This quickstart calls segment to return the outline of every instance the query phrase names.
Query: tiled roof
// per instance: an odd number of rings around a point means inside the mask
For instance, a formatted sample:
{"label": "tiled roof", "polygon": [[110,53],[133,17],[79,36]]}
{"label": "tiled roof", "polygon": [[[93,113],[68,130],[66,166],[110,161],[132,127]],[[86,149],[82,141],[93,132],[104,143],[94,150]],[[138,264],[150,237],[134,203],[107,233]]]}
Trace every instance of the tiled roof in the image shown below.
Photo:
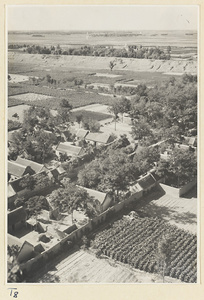
{"label": "tiled roof", "polygon": [[18,223],[18,222],[26,220],[26,216],[27,217],[25,209],[22,206],[20,207],[19,208],[15,209],[8,213],[8,224],[11,225]]}
{"label": "tiled roof", "polygon": [[109,137],[110,139],[110,134],[102,133],[94,133],[90,132],[85,138],[87,140],[93,141],[95,142],[104,143],[104,144],[108,143]]}
{"label": "tiled roof", "polygon": [[26,170],[27,166],[24,166],[14,161],[8,161],[8,173],[17,177],[22,177],[26,172]]}
{"label": "tiled roof", "polygon": [[94,198],[100,202],[102,205],[107,195],[107,193],[105,193],[91,189],[80,186],[77,187],[82,188],[86,190],[89,195],[90,196]]}
{"label": "tiled roof", "polygon": [[44,167],[44,165],[40,164],[30,160],[28,160],[18,156],[16,160],[17,163],[23,166],[29,166],[36,172],[34,173],[38,173],[41,172]]}
{"label": "tiled roof", "polygon": [[85,136],[90,132],[88,130],[80,129],[79,129],[76,134],[76,136],[79,138],[83,138],[81,139],[85,138]]}
{"label": "tiled roof", "polygon": [[8,198],[12,197],[12,196],[16,195],[16,193],[13,188],[10,184],[8,184],[7,189],[7,194]]}
{"label": "tiled roof", "polygon": [[150,187],[154,184],[155,184],[156,180],[154,178],[151,174],[147,174],[147,175],[138,180],[138,183],[144,190]]}
{"label": "tiled roof", "polygon": [[10,234],[7,235],[7,242],[9,247],[10,245],[10,247],[14,245],[16,245],[20,248],[22,247],[23,243],[20,239]]}
{"label": "tiled roof", "polygon": [[66,172],[62,166],[59,166],[57,169],[58,173],[60,174],[64,174]]}
{"label": "tiled roof", "polygon": [[70,156],[76,156],[80,155],[81,150],[82,152],[82,147],[80,147],[73,145],[69,145],[71,144],[64,142],[66,143],[60,143],[57,148],[56,150],[60,152],[65,153]]}

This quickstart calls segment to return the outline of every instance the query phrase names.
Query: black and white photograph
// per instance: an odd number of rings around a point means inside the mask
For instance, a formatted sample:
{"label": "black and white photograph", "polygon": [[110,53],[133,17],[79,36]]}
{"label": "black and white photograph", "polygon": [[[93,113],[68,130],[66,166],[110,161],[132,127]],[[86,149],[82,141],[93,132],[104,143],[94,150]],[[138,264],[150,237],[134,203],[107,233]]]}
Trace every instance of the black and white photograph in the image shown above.
{"label": "black and white photograph", "polygon": [[17,287],[21,284],[131,284],[200,284],[199,227],[199,150],[199,53],[199,5],[6,5],[6,31],[7,63],[6,82],[7,89],[6,102],[6,188],[5,207],[7,239],[5,249],[7,261],[5,278],[7,283]]}

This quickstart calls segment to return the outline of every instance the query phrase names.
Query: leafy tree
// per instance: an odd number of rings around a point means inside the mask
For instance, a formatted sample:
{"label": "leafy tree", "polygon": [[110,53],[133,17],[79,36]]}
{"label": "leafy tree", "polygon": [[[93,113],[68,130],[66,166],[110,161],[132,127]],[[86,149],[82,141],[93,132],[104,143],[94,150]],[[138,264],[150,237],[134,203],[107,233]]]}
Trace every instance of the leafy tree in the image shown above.
{"label": "leafy tree", "polygon": [[49,210],[49,207],[46,201],[45,197],[41,196],[36,196],[29,198],[25,203],[26,211],[28,215],[28,217],[36,216],[42,211],[40,210],[46,209],[44,210]]}
{"label": "leafy tree", "polygon": [[172,250],[171,247],[171,238],[168,236],[162,236],[158,243],[158,247],[157,249],[156,256],[158,264],[158,272],[162,274],[163,282],[164,282],[166,268],[167,268],[169,263]]}
{"label": "leafy tree", "polygon": [[110,70],[112,71],[114,67],[116,64],[114,61],[110,61],[109,66]]}
{"label": "leafy tree", "polygon": [[117,101],[114,101],[109,108],[109,112],[114,114],[115,126],[115,131],[116,129],[116,122],[118,118],[118,114],[120,113],[120,107]]}
{"label": "leafy tree", "polygon": [[52,133],[51,135],[43,131],[39,131],[35,138],[35,143],[33,143],[33,148],[35,152],[35,156],[37,161],[42,162],[44,163],[45,159],[46,159],[53,156],[54,152],[52,148],[52,145],[56,143],[56,138]]}
{"label": "leafy tree", "polygon": [[98,184],[100,183],[101,175],[100,168],[100,164],[99,160],[96,159],[94,160],[85,166],[85,168],[80,171],[78,175],[78,183],[83,186],[89,188],[97,188]]}
{"label": "leafy tree", "polygon": [[149,125],[143,120],[141,118],[140,122],[134,121],[133,122],[132,131],[131,133],[133,137],[135,140],[139,140],[141,142],[146,140],[152,136],[152,132]]}
{"label": "leafy tree", "polygon": [[17,256],[19,252],[20,248],[18,246],[14,245],[15,246],[9,246],[8,244],[7,249],[7,279],[8,283],[22,282],[22,272],[17,261]]}
{"label": "leafy tree", "polygon": [[76,121],[79,125],[79,129],[80,127],[81,122],[83,119],[83,115],[81,114],[79,114],[75,116]]}
{"label": "leafy tree", "polygon": [[126,99],[128,98],[122,97],[120,101],[118,103],[120,112],[122,115],[122,122],[123,120],[123,114],[129,112],[130,108],[131,108],[131,104],[130,100]]}
{"label": "leafy tree", "polygon": [[80,210],[85,212],[86,215],[90,217],[96,214],[96,211],[94,207],[94,199],[88,195],[87,191],[84,189],[78,187],[73,184],[68,180],[67,180],[63,182],[65,188],[61,188],[52,192],[51,196],[50,194],[50,199],[54,207],[58,207],[61,212],[67,212],[71,214],[72,218],[72,224],[73,222],[73,214],[74,210]]}
{"label": "leafy tree", "polygon": [[8,131],[13,131],[11,130],[19,129],[21,127],[21,123],[17,121],[9,120],[8,121]]}
{"label": "leafy tree", "polygon": [[116,192],[116,195],[118,195],[120,190],[121,191],[125,191],[131,179],[132,179],[131,164],[128,157],[127,156],[123,151],[117,149],[116,151],[112,150],[110,150],[109,155],[104,159],[103,157],[101,160],[101,169],[103,176],[101,176],[100,188],[101,190]]}
{"label": "leafy tree", "polygon": [[62,107],[64,107],[70,111],[73,107],[72,106],[67,99],[62,99],[60,105]]}
{"label": "leafy tree", "polygon": [[97,121],[90,118],[86,118],[88,119],[83,119],[83,125],[84,129],[89,130],[92,132],[99,132],[100,128],[100,123]]}
{"label": "leafy tree", "polygon": [[71,113],[69,108],[61,107],[61,106],[57,109],[58,113],[58,114],[56,118],[57,118],[58,122],[58,124],[64,123],[69,126],[70,120],[70,113]]}
{"label": "leafy tree", "polygon": [[25,175],[27,176],[24,176],[21,180],[19,184],[22,188],[27,188],[31,190],[33,190],[35,187],[36,182],[34,177],[30,175]]}
{"label": "leafy tree", "polygon": [[151,147],[153,148],[146,147],[146,148],[144,147],[141,152],[140,152],[134,156],[133,161],[133,163],[135,170],[134,172],[136,177],[149,171],[155,164],[156,161],[157,163],[160,159],[160,154],[157,148]]}
{"label": "leafy tree", "polygon": [[120,138],[113,143],[110,147],[110,148],[115,150],[116,149],[124,148],[128,146],[129,144],[130,146],[130,143],[128,139],[126,134],[120,135]]}
{"label": "leafy tree", "polygon": [[177,186],[180,187],[193,180],[197,175],[197,158],[196,153],[191,152],[188,150],[179,149],[175,149],[172,153],[170,159],[169,166],[169,170],[176,180],[177,182]]}

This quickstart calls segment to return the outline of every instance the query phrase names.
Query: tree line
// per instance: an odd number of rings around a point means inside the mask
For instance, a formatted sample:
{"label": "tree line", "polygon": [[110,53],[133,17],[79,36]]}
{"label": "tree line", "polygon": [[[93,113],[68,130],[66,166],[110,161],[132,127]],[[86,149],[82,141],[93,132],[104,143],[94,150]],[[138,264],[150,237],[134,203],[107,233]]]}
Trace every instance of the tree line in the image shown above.
{"label": "tree line", "polygon": [[92,46],[87,45],[79,47],[71,47],[66,50],[62,49],[60,45],[47,47],[46,46],[32,45],[33,46],[27,45],[9,45],[8,48],[11,49],[15,49],[24,48],[24,52],[31,54],[42,54],[65,55],[71,55],[88,56],[111,57],[131,58],[144,59],[150,59],[169,60],[170,58],[171,48],[172,47],[168,46],[165,52],[158,47],[145,47],[141,45],[129,45],[125,47],[115,48],[112,46],[107,47],[102,45]]}

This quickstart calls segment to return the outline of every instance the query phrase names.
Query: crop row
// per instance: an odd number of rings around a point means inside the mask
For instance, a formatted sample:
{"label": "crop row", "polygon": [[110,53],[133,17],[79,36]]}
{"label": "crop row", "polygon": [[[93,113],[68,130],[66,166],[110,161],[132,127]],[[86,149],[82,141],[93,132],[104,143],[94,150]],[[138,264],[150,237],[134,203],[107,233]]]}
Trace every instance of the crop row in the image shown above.
{"label": "crop row", "polygon": [[196,236],[174,226],[169,225],[163,220],[156,218],[141,218],[137,217],[136,219],[130,220],[126,218],[115,222],[112,227],[97,234],[92,245],[106,255],[121,262],[126,263],[135,268],[148,272],[154,273],[158,272],[158,260],[157,255],[158,243],[163,235],[168,235],[171,239],[171,249],[170,258],[165,271],[165,275],[179,279],[185,282],[196,282],[197,278],[197,240]]}

